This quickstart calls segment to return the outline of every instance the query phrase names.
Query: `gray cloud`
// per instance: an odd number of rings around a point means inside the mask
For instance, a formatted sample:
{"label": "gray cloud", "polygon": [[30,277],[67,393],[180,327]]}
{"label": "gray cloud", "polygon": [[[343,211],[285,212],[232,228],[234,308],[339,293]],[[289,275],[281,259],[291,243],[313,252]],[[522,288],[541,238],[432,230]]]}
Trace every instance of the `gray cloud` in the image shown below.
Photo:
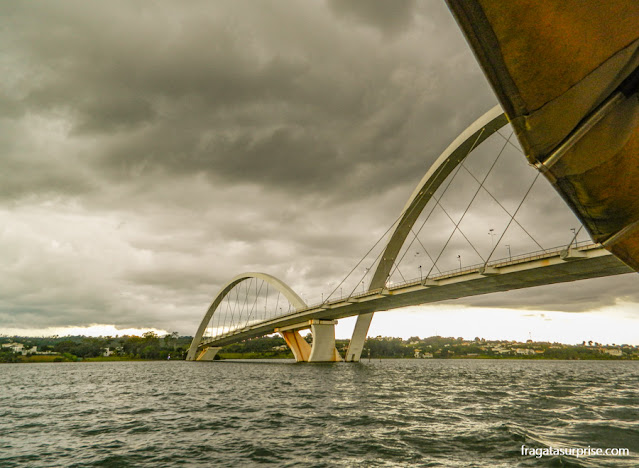
{"label": "gray cloud", "polygon": [[363,24],[367,24],[376,28],[387,34],[395,34],[406,30],[410,25],[413,19],[414,11],[416,4],[415,0],[400,0],[392,2],[387,2],[383,0],[374,0],[370,1],[362,0],[348,0],[344,1],[334,0],[329,0],[329,4],[331,8],[336,14]]}
{"label": "gray cloud", "polygon": [[[54,3],[3,3],[0,12],[6,20],[0,34],[1,103],[0,240],[1,267],[0,328],[109,322],[121,326],[153,326],[191,333],[218,287],[239,272],[251,270],[273,273],[312,298],[335,287],[393,222],[413,188],[441,151],[470,123],[497,102],[443,2],[261,2],[248,6],[234,2],[107,2],[62,1]],[[469,300],[470,304],[524,307],[548,306],[559,311],[601,307],[622,300],[636,301],[632,280],[589,282],[588,295],[568,286],[549,287],[543,295],[524,291]],[[563,243],[576,221],[546,184],[541,184],[520,214],[521,223],[547,247]],[[522,155],[511,149],[486,185],[512,212],[532,175]],[[461,227],[484,254],[491,249],[488,228],[502,229],[508,220],[484,193]],[[436,254],[449,234],[450,222],[439,212],[419,237]],[[460,182],[442,202],[453,217],[460,217],[474,181],[460,175]],[[455,268],[458,253],[470,264],[475,253],[458,235],[441,256],[440,268]],[[417,241],[407,255],[401,273],[414,277],[425,253]],[[518,253],[536,249],[535,244],[519,232],[503,238]],[[496,136],[485,156],[467,165],[481,174],[483,165],[504,143]],[[372,252],[342,288],[354,288],[379,250]]]}
{"label": "gray cloud", "polygon": [[[98,160],[96,168],[118,178],[138,177],[141,169],[157,171],[152,175],[205,172],[217,180],[265,183],[306,192],[310,185],[328,184],[338,187],[343,195],[362,196],[371,185],[383,190],[391,186],[387,181],[408,177],[423,164],[424,151],[413,144],[416,137],[426,137],[439,147],[444,143],[432,123],[455,119],[459,110],[454,105],[429,108],[429,101],[445,99],[433,69],[457,66],[445,53],[450,46],[434,48],[427,54],[409,37],[406,44],[377,39],[371,46],[369,35],[335,23],[325,12],[314,11],[305,31],[288,24],[283,39],[279,22],[289,19],[280,4],[238,17],[237,7],[227,2],[214,10],[196,2],[190,9],[172,11],[176,18],[124,4],[96,10],[80,3],[65,3],[55,8],[14,14],[14,35],[19,37],[17,49],[30,72],[39,76],[31,85],[24,85],[16,105],[34,113],[67,120],[71,135],[101,137],[99,148],[89,158]],[[393,5],[392,13],[384,11],[386,2],[376,5],[359,2],[338,7],[361,12],[366,18],[384,18],[392,28],[408,27],[415,9],[413,4]],[[489,95],[485,93],[478,109],[486,107]],[[99,27],[106,20],[118,27]],[[52,21],[37,23],[38,16]],[[322,35],[321,42],[308,32]],[[465,61],[473,59],[464,51]]]}

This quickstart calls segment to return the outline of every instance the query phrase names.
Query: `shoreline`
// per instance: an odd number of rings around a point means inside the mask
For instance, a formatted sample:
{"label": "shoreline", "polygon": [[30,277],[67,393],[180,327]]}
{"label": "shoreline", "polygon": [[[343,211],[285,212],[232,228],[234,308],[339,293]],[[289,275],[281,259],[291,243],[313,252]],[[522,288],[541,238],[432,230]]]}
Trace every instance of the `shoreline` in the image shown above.
{"label": "shoreline", "polygon": [[[455,356],[457,357],[439,358],[387,357],[367,357],[360,360],[360,362],[390,360],[442,361],[451,360],[504,360],[519,361],[523,360],[528,361],[629,361],[639,361],[639,358],[634,357],[630,358],[611,357],[574,358],[570,359],[562,358],[521,356],[473,356],[469,357]],[[76,360],[75,361],[66,359],[59,360],[49,359],[23,359],[16,362],[0,362],[0,364],[25,364],[48,363],[54,364],[65,363],[84,363],[107,362],[160,362],[185,361],[182,359],[153,359],[118,357],[106,357],[102,358],[88,358]],[[232,357],[224,357],[214,361],[232,361],[241,360],[245,361],[256,360],[268,360],[287,359],[294,360],[293,356],[234,356]]]}

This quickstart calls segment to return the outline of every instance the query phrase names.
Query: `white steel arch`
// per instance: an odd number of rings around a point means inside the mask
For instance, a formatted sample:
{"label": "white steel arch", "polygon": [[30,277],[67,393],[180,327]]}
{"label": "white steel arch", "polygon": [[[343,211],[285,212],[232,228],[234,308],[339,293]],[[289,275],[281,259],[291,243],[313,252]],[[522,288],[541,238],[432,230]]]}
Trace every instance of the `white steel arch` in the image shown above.
{"label": "white steel arch", "polygon": [[404,242],[421,213],[436,191],[457,166],[477,147],[485,140],[508,123],[507,119],[500,106],[497,105],[478,119],[456,138],[431,166],[411,195],[389,235],[389,239],[369,286],[369,290],[376,289],[384,287],[389,274]]}
{"label": "white steel arch", "polygon": [[259,279],[264,281],[272,286],[282,294],[296,310],[303,309],[307,307],[306,303],[286,284],[274,276],[258,272],[248,272],[236,276],[223,286],[216,296],[204,317],[194,337],[188,352],[186,360],[196,360],[198,348],[200,346],[204,332],[215,311],[231,290],[243,281],[250,279]]}
{"label": "white steel arch", "polygon": [[[389,239],[370,283],[369,290],[384,288],[388,277],[399,253],[407,237],[422,211],[435,192],[458,165],[481,143],[508,123],[507,118],[498,104],[473,123],[452,142],[438,158],[426,173],[409,199],[389,235]],[[372,318],[373,313],[358,315],[358,317],[346,356],[346,361],[359,361],[364,344]]]}
{"label": "white steel arch", "polygon": [[[438,158],[426,173],[409,199],[389,235],[389,239],[370,283],[369,291],[386,287],[386,281],[398,255],[415,222],[436,191],[447,178],[476,147],[508,123],[507,118],[498,104],[478,119],[456,138]],[[243,281],[252,278],[260,279],[272,285],[288,299],[289,303],[298,310],[308,308],[303,300],[287,285],[269,274],[252,272],[239,275],[228,282],[217,295],[203,319],[192,342],[186,360],[195,360],[205,330],[216,309],[232,289]],[[372,318],[374,312],[359,314],[346,356],[346,361],[359,361]]]}

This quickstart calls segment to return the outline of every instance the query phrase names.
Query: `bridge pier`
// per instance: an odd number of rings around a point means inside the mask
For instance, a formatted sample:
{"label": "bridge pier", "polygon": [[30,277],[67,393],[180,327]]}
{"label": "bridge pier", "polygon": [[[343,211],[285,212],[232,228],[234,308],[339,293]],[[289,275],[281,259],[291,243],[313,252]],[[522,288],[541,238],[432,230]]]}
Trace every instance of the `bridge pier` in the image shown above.
{"label": "bridge pier", "polygon": [[345,360],[347,362],[359,362],[361,355],[372,319],[374,313],[366,313],[358,316],[348,348]]}
{"label": "bridge pier", "polygon": [[[338,322],[334,320],[310,320],[303,323],[276,329],[277,332],[282,336],[293,353],[297,362],[339,362],[343,360],[335,347],[335,324]],[[301,337],[299,331],[310,327],[313,338],[312,346],[307,343],[305,339]]]}
{"label": "bridge pier", "polygon": [[313,338],[312,350],[309,358],[309,362],[338,362],[343,361],[335,346],[335,325],[337,321],[314,320],[311,326],[311,331]]}
{"label": "bridge pier", "polygon": [[286,330],[282,331],[279,331],[280,335],[284,338],[288,346],[291,350],[297,362],[308,362],[312,349],[306,340],[300,335],[299,330]]}
{"label": "bridge pier", "polygon": [[222,347],[208,347],[204,349],[200,352],[200,354],[194,359],[197,361],[213,361],[216,355],[221,348]]}

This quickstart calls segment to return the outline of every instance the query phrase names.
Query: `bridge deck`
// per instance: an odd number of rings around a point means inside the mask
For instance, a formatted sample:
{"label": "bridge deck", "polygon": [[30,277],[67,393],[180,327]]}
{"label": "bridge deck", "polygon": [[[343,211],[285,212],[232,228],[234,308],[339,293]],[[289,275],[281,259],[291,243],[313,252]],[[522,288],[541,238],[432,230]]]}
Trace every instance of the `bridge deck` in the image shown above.
{"label": "bridge deck", "polygon": [[621,274],[635,272],[597,243],[569,250],[557,249],[491,263],[485,270],[481,265],[445,272],[425,280],[416,280],[394,285],[388,289],[380,289],[358,294],[347,298],[311,306],[269,321],[254,324],[216,337],[212,340],[203,340],[199,347],[222,346],[246,339],[273,333],[276,329],[314,319],[337,319],[363,314],[484,294]]}

